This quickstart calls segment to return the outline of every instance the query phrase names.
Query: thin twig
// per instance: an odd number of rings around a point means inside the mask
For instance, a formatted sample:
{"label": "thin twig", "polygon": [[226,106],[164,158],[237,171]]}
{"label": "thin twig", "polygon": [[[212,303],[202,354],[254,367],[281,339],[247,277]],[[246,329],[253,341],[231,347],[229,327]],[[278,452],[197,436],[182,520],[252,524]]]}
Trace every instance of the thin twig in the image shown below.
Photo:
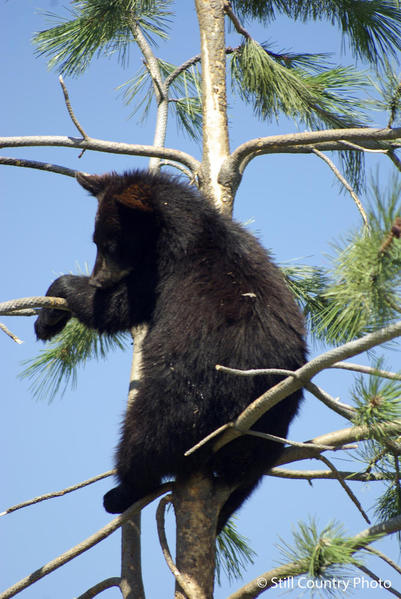
{"label": "thin twig", "polygon": [[[274,467],[267,472],[266,475],[288,479],[292,479],[296,480],[300,479],[305,480],[330,480],[337,479],[336,474],[330,470],[299,470],[287,469],[279,467]],[[339,473],[342,478],[352,482],[375,482],[373,481],[381,482],[388,480],[394,480],[394,476],[390,474],[378,473],[343,471],[339,471]]]}
{"label": "thin twig", "polygon": [[385,378],[395,380],[401,380],[401,374],[396,373],[374,368],[372,367],[346,362],[339,362],[329,367],[334,368],[349,370],[354,372],[358,372],[371,375],[376,375]]}
{"label": "thin twig", "polygon": [[34,504],[56,497],[62,496],[69,493],[85,487],[98,481],[113,475],[116,471],[113,469],[71,486],[59,491],[48,493],[23,502],[19,504],[13,506],[9,508],[0,514],[1,517],[5,515]]}
{"label": "thin twig", "polygon": [[1,330],[6,334],[14,341],[18,344],[22,344],[24,342],[20,339],[14,334],[2,323],[0,323],[0,330]]}
{"label": "thin twig", "polygon": [[215,366],[215,370],[230,374],[247,377],[251,376],[268,375],[274,375],[291,376],[296,377],[295,372],[291,370],[274,368],[262,369],[250,369],[246,370],[231,368],[218,364]]}
{"label": "thin twig", "polygon": [[165,511],[167,504],[171,503],[172,499],[171,495],[167,495],[160,500],[156,513],[157,528],[159,540],[165,560],[170,570],[174,576],[177,582],[184,592],[188,599],[194,599],[198,596],[197,591],[197,586],[192,579],[191,579],[186,575],[181,573],[176,566],[171,556],[165,532]]}
{"label": "thin twig", "polygon": [[[305,382],[304,387],[335,412],[348,419],[352,419],[355,415],[355,411],[352,407],[342,403],[337,399],[335,399],[322,389],[310,382]],[[216,370],[226,373],[235,375],[248,377],[248,376],[271,375],[293,376],[295,378],[297,376],[294,371],[282,369],[255,369],[243,370],[231,368],[220,365],[215,365]]]}
{"label": "thin twig", "polygon": [[75,599],[92,599],[99,594],[105,590],[109,588],[116,587],[120,586],[120,577],[110,577],[96,584],[89,589],[78,597]]}
{"label": "thin twig", "polygon": [[[377,331],[368,334],[361,338],[347,343],[339,347],[330,350],[311,360],[295,371],[293,375],[288,377],[272,387],[249,405],[238,417],[235,423],[241,431],[250,428],[260,417],[284,399],[302,387],[318,373],[340,360],[344,360],[370,349],[401,335],[401,320]],[[234,428],[230,428],[217,439],[212,450],[218,451],[222,446],[236,438],[239,434]],[[288,448],[287,452],[292,450],[301,451],[296,448]],[[364,431],[364,427],[354,427]]]}
{"label": "thin twig", "polygon": [[70,101],[68,92],[63,79],[62,75],[60,75],[59,80],[63,93],[65,101],[66,106],[71,119],[77,129],[85,140],[89,140],[90,138],[84,130],[78,121],[73,111]]}
{"label": "thin twig", "polygon": [[[371,431],[368,426],[355,426],[321,435],[309,441],[311,443],[330,445],[337,447],[345,446],[352,443],[356,443],[370,437]],[[287,447],[282,453],[275,466],[281,466],[296,461],[318,457],[319,451],[309,448],[302,448]],[[395,435],[401,434],[401,421],[397,420],[383,425],[383,433],[389,437]]]}
{"label": "thin twig", "polygon": [[234,424],[231,422],[223,425],[208,435],[195,445],[186,451],[184,455],[186,457],[190,456],[201,448],[224,432],[234,427]]}
{"label": "thin twig", "polygon": [[248,31],[246,31],[240,22],[237,16],[233,13],[230,1],[228,0],[224,0],[224,11],[227,15],[234,26],[236,31],[247,39],[252,39],[251,36]]}
{"label": "thin twig", "polygon": [[401,574],[401,567],[397,564],[390,558],[386,555],[380,551],[374,548],[370,547],[366,547],[365,550],[366,551],[370,553],[375,555],[384,561],[394,569],[400,574]]}
{"label": "thin twig", "polygon": [[324,463],[332,470],[336,477],[338,481],[342,487],[363,517],[368,524],[371,524],[370,520],[365,512],[362,507],[358,499],[342,478],[341,473],[337,469],[333,463],[324,456],[320,454],[319,459]]}
{"label": "thin twig", "polygon": [[162,494],[171,489],[171,483],[165,483],[155,491],[144,498],[136,502],[120,515],[115,518],[101,529],[83,541],[22,579],[0,594],[0,599],[9,599],[36,582],[86,551],[101,541],[109,536],[119,528],[136,513]]}
{"label": "thin twig", "polygon": [[343,403],[338,400],[338,399],[331,396],[325,391],[313,383],[309,382],[305,384],[305,388],[316,397],[321,401],[328,407],[343,417],[349,420],[353,420],[356,414],[356,412],[354,408]]}
{"label": "thin twig", "polygon": [[396,154],[394,149],[392,149],[387,151],[387,155],[399,171],[401,171],[401,161]]}
{"label": "thin twig", "polygon": [[382,584],[382,580],[378,577],[370,570],[365,566],[361,565],[357,565],[356,567],[369,577],[376,582],[380,584],[380,588],[386,590],[391,593],[397,597],[401,598],[401,593],[399,592],[391,586],[385,586]]}
{"label": "thin twig", "polygon": [[43,162],[31,160],[17,158],[5,157],[0,157],[0,164],[3,165],[13,166],[27,168],[31,168],[46,171],[53,172],[57,174],[60,174],[74,178],[78,171],[59,165]]}
{"label": "thin twig", "polygon": [[187,178],[192,182],[194,177],[193,173],[188,169],[187,170],[184,166],[169,160],[161,160],[160,163],[160,167],[165,166],[170,166],[179,170],[186,175]]}
{"label": "thin twig", "polygon": [[339,144],[340,143],[347,147],[364,152],[377,153],[387,153],[388,151],[389,150],[383,149],[376,149],[366,148],[357,144],[344,140],[339,140]]}
{"label": "thin twig", "polygon": [[366,227],[368,227],[368,221],[367,216],[362,204],[354,190],[335,165],[324,153],[317,149],[313,147],[312,152],[326,162],[335,175],[350,194],[354,201],[361,215]]}
{"label": "thin twig", "polygon": [[243,431],[243,435],[246,435],[260,438],[272,441],[279,443],[302,448],[315,448],[321,450],[336,450],[340,448],[326,445],[320,445],[312,443],[291,441],[291,440],[273,435],[252,430]]}
{"label": "thin twig", "polygon": [[164,85],[168,88],[172,83],[181,73],[197,63],[201,61],[201,55],[197,54],[186,61],[177,67],[164,81]]}

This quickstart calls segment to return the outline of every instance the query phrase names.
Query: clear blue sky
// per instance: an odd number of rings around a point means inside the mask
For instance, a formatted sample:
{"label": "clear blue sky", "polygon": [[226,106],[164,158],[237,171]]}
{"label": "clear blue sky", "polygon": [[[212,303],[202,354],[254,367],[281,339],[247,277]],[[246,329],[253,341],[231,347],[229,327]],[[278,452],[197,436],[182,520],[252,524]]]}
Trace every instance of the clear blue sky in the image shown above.
{"label": "clear blue sky", "polygon": [[[79,377],[78,386],[50,404],[33,400],[27,381],[18,379],[22,361],[31,358],[42,348],[33,335],[33,320],[27,318],[1,319],[25,342],[18,346],[0,332],[2,418],[0,422],[0,512],[7,507],[43,493],[58,490],[111,468],[126,399],[131,351],[112,353],[105,362],[88,364]],[[54,277],[94,262],[95,249],[91,241],[95,204],[71,178],[37,171],[0,166],[1,190],[0,280],[1,288],[0,300],[43,294]],[[351,198],[340,191],[326,165],[313,156],[281,156],[258,157],[248,168],[237,198],[235,217],[243,222],[253,219],[250,226],[281,263],[296,258],[315,265],[323,264],[331,242],[359,223],[359,215]],[[47,26],[38,9],[63,12],[63,3],[53,0],[3,0],[0,5],[1,34],[1,135],[78,135],[66,112],[56,73],[48,70],[43,58],[35,58],[30,40],[33,33]],[[82,540],[111,520],[102,507],[102,494],[112,486],[109,479],[81,491],[25,509],[0,519],[0,586],[2,590]],[[321,481],[313,484],[267,479],[239,514],[238,525],[258,554],[254,565],[245,573],[244,582],[273,567],[278,556],[273,546],[279,536],[290,542],[292,524],[314,515],[322,527],[334,518],[340,520],[351,535],[366,527],[364,522],[337,483]],[[75,113],[88,134],[101,139],[151,144],[153,136],[152,120],[143,125],[135,117],[129,120],[130,108],[125,106],[116,88],[133,75],[141,62],[134,51],[127,69],[123,71],[114,58],[95,61],[83,78],[66,80]],[[119,574],[119,532],[22,593],[25,599],[70,598],[78,595],[101,579]],[[259,41],[275,41],[275,48],[309,52],[331,52],[346,65],[352,61],[350,55],[341,55],[341,36],[327,24],[304,26],[280,19],[264,30],[258,25],[247,27]],[[24,148],[2,150],[3,155],[48,161],[91,172],[103,172],[147,165],[146,159],[87,152],[78,160],[79,151],[59,148]],[[153,507],[144,510],[144,574],[148,597],[171,597],[173,583],[158,546]],[[171,42],[161,44],[156,54],[178,65],[199,51],[192,1],[182,0],[176,3],[179,18],[172,23]],[[252,137],[296,130],[296,125],[284,120],[275,124],[257,122],[237,98],[230,97],[231,148]],[[308,396],[303,409],[290,434],[292,439],[302,440],[348,425],[319,405],[317,400]],[[352,377],[329,372],[318,379],[334,397],[340,395],[346,402]],[[171,120],[167,144],[200,156],[200,149],[179,132]],[[367,510],[374,502],[374,491],[356,482],[353,487]],[[383,180],[389,175],[389,166],[372,155],[367,157],[368,169],[382,163]],[[396,557],[399,551],[393,539],[380,544],[384,550]],[[394,574],[376,563],[375,570],[380,577],[395,579]],[[217,599],[231,593],[225,578],[223,588],[215,590]],[[376,591],[355,591],[354,597],[377,597]],[[115,588],[101,596],[112,599],[120,594]],[[385,117],[377,114],[377,124],[385,124]],[[232,36],[231,44],[238,43],[238,37]],[[299,597],[295,591],[286,596]],[[234,582],[231,592],[240,585]],[[349,466],[344,455],[344,468]]]}

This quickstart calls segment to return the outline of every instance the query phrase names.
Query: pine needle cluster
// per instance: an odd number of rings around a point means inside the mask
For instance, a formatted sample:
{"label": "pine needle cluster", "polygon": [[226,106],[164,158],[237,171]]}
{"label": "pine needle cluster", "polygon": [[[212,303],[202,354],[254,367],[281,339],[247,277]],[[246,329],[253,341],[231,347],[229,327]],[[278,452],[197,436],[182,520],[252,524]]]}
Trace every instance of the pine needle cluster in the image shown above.
{"label": "pine needle cluster", "polygon": [[267,23],[273,21],[280,13],[292,19],[304,22],[309,20],[320,21],[325,20],[340,29],[357,57],[367,60],[375,65],[381,64],[383,59],[390,56],[395,56],[401,47],[401,17],[398,0],[371,0],[367,2],[363,0],[232,0],[232,5],[237,12],[245,17],[256,18]]}
{"label": "pine needle cluster", "polygon": [[361,125],[365,120],[361,110],[362,104],[356,95],[350,95],[351,90],[360,90],[365,84],[365,79],[360,73],[349,67],[326,68],[322,55],[314,54],[292,55],[287,53],[278,55],[269,52],[267,46],[259,43],[252,39],[248,39],[231,54],[231,72],[234,88],[245,101],[252,104],[256,115],[263,119],[278,118],[281,113],[312,128],[319,128],[323,125],[330,127],[343,128]]}
{"label": "pine needle cluster", "polygon": [[[293,531],[293,543],[289,544],[281,539],[277,547],[282,556],[282,563],[293,562],[300,562],[305,563],[307,572],[311,580],[329,581],[333,579],[344,579],[352,570],[352,566],[359,566],[362,562],[360,551],[362,547],[372,542],[372,537],[366,538],[362,541],[346,536],[340,524],[333,522],[329,523],[323,530],[319,531],[316,522],[312,519],[309,523],[299,522],[297,530]],[[324,593],[335,594],[335,589],[327,585]]]}
{"label": "pine needle cluster", "polygon": [[[355,379],[354,385],[351,395],[355,404],[356,414],[354,420],[355,425],[367,426],[371,431],[372,437],[380,441],[385,443],[388,437],[383,428],[383,424],[397,420],[401,418],[401,381],[384,379],[378,375],[371,375],[367,377],[360,376]],[[383,360],[379,359],[376,363],[377,371],[382,368]]]}
{"label": "pine needle cluster", "polygon": [[230,582],[242,578],[243,572],[247,566],[254,563],[254,558],[256,554],[250,547],[248,543],[248,539],[239,533],[233,519],[230,519],[224,528],[218,536],[216,540],[216,578],[219,585],[221,585],[222,579],[222,573],[224,572]]}
{"label": "pine needle cluster", "polygon": [[49,57],[48,68],[57,68],[59,72],[65,75],[77,76],[85,71],[94,57],[107,56],[117,53],[118,58],[123,64],[127,62],[129,48],[133,41],[132,26],[133,18],[138,23],[149,42],[154,43],[155,38],[167,38],[166,30],[170,13],[168,9],[169,1],[163,0],[115,0],[111,2],[107,0],[73,0],[71,4],[72,8],[68,10],[69,18],[61,17],[54,13],[46,12],[44,14],[53,26],[36,34],[32,40],[37,47],[37,55]]}
{"label": "pine needle cluster", "polygon": [[87,328],[77,320],[73,318],[67,324],[63,331],[48,342],[46,348],[40,352],[38,356],[23,362],[25,369],[20,373],[20,378],[25,378],[31,381],[30,389],[36,399],[47,399],[50,403],[58,393],[62,396],[71,385],[72,389],[77,385],[78,368],[85,365],[89,359],[104,359],[112,349],[124,349],[126,345],[126,336],[122,334],[110,335],[100,335],[95,331]]}
{"label": "pine needle cluster", "polygon": [[339,344],[344,343],[389,324],[400,318],[401,306],[401,238],[399,240],[397,220],[401,214],[401,181],[395,178],[384,191],[378,180],[372,182],[370,204],[367,215],[369,226],[350,233],[344,243],[336,243],[333,247],[333,253],[329,258],[330,264],[327,269],[313,269],[301,266],[283,269],[289,285],[300,302],[306,316],[310,332],[315,339],[331,344]]}
{"label": "pine needle cluster", "polygon": [[[200,139],[202,128],[201,81],[198,66],[194,64],[180,72],[177,76],[171,77],[177,71],[177,66],[166,61],[158,59],[158,64],[163,81],[171,81],[168,92],[170,106],[174,110],[178,125],[191,138],[196,140]],[[131,117],[142,108],[141,121],[148,116],[154,97],[154,85],[148,69],[144,66],[137,72],[135,76],[123,84],[118,89],[124,89],[123,95],[127,104],[134,104]]]}

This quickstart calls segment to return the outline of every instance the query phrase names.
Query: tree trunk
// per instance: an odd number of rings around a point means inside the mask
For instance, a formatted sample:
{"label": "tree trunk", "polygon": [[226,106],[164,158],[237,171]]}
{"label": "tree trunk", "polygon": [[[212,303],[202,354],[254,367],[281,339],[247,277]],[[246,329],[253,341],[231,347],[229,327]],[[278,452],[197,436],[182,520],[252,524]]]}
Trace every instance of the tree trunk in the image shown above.
{"label": "tree trunk", "polygon": [[[124,599],[145,599],[145,595],[142,577],[141,560],[141,514],[140,512],[122,526],[121,557],[121,578],[120,587],[122,595]],[[134,349],[132,363],[128,396],[128,405],[134,401],[140,376],[140,372],[142,353],[142,343],[146,333],[146,326],[131,329],[131,333],[134,343]]]}
{"label": "tree trunk", "polygon": [[223,186],[219,184],[218,179],[221,166],[229,154],[226,89],[226,55],[224,25],[224,0],[195,0],[200,30],[202,77],[203,136],[203,153],[201,179],[202,192],[223,212],[231,213],[233,199],[231,189],[228,185]]}
{"label": "tree trunk", "polygon": [[180,574],[184,576],[187,582],[187,595],[177,582],[175,599],[209,599],[213,598],[215,562],[216,534],[217,519],[220,507],[227,496],[224,489],[220,490],[213,479],[201,472],[195,472],[190,479],[183,481],[178,479],[174,485],[173,500],[176,518],[176,566]]}

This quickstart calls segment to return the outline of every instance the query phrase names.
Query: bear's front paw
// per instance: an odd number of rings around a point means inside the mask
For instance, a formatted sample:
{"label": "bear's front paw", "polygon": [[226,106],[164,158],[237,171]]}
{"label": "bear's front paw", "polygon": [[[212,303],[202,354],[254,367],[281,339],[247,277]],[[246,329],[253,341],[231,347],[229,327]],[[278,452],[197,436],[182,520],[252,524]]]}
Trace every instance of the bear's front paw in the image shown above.
{"label": "bear's front paw", "polygon": [[104,495],[103,502],[104,507],[107,512],[112,514],[125,512],[124,511],[133,504],[136,499],[132,494],[128,492],[126,488],[121,485],[112,489]]}
{"label": "bear's front paw", "polygon": [[49,309],[42,309],[34,325],[35,332],[38,340],[48,340],[50,339],[63,330],[68,321],[71,317],[71,313],[65,310]]}

